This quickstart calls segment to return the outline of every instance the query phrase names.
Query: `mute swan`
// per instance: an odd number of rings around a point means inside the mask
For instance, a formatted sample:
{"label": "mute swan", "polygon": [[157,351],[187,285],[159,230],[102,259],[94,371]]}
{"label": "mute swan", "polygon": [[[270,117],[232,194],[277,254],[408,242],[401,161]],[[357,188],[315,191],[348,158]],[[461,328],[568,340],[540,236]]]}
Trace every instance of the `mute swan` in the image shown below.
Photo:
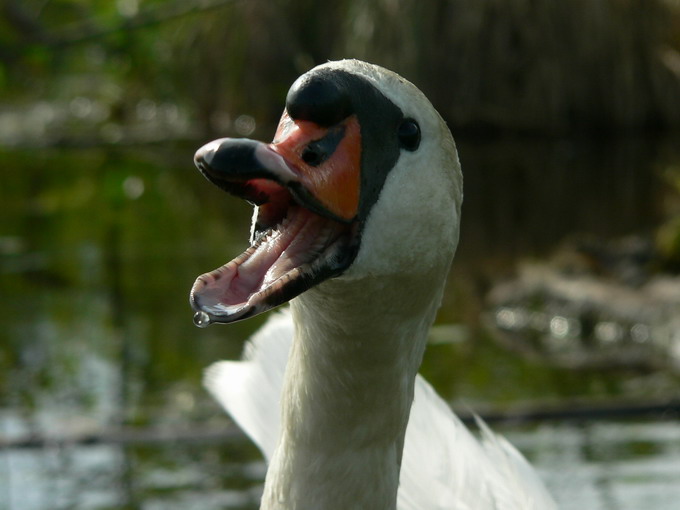
{"label": "mute swan", "polygon": [[250,247],[236,259],[196,280],[190,298],[197,326],[241,320],[290,301],[290,310],[275,314],[252,339],[241,362],[220,362],[207,369],[205,385],[262,450],[269,463],[261,509],[313,510],[552,509],[554,503],[526,461],[512,446],[480,424],[483,439],[479,443],[417,372],[458,241],[463,180],[454,142],[443,120],[417,87],[386,69],[352,59],[324,64],[299,77],[287,94],[286,107],[271,145],[246,139],[218,139],[197,151],[194,162],[208,179],[221,188],[255,204]]}

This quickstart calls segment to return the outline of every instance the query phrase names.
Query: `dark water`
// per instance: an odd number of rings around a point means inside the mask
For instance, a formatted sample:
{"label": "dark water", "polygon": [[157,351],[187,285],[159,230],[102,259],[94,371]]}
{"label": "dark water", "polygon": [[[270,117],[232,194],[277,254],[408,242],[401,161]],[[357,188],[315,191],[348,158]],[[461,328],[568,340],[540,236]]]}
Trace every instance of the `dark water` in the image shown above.
{"label": "dark water", "polygon": [[[199,330],[192,325],[187,293],[196,276],[225,262],[246,247],[250,210],[211,186],[192,168],[193,145],[125,148],[0,151],[0,440],[0,509],[255,508],[264,468],[253,446],[241,438],[226,437],[188,443],[175,434],[168,440],[116,438],[111,430],[148,430],[195,431],[199,439],[208,431],[231,430],[229,421],[200,388],[202,369],[217,359],[238,357],[243,340],[262,323],[260,318],[236,325]],[[509,276],[520,258],[545,256],[566,239],[580,234],[612,238],[634,234],[650,235],[666,217],[670,193],[663,181],[664,171],[680,164],[676,141],[632,140],[592,142],[556,141],[540,143],[517,140],[482,144],[470,141],[459,144],[467,184],[461,247],[440,316],[438,335],[454,340],[430,347],[422,371],[452,403],[475,409],[511,408],[518,402],[548,402],[555,405],[582,399],[661,399],[677,396],[677,377],[666,372],[572,371],[522,359],[495,344],[478,321],[486,293],[496,280]],[[672,412],[653,421],[555,421],[497,427],[522,449],[542,473],[564,508],[676,508],[680,495],[680,422]],[[50,442],[50,438],[97,437],[88,443]],[[8,443],[33,437],[32,449]]]}

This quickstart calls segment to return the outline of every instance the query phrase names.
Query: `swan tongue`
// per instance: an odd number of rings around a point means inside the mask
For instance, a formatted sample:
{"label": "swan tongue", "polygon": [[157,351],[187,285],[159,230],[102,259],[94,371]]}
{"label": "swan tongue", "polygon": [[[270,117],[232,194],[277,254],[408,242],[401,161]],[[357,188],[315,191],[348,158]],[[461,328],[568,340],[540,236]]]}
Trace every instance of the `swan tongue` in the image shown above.
{"label": "swan tongue", "polygon": [[300,293],[316,282],[330,277],[344,269],[347,260],[352,260],[349,226],[321,216],[301,207],[293,205],[282,223],[262,236],[241,255],[219,268],[198,277],[191,291],[191,302],[194,309],[206,315],[210,322],[232,322],[250,317],[286,302]]}

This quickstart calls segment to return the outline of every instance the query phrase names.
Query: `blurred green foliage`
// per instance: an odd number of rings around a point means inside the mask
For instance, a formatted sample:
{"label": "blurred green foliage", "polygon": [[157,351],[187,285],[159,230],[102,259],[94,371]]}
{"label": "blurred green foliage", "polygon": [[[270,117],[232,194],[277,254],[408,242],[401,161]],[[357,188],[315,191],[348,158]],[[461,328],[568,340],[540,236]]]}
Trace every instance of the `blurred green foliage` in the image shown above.
{"label": "blurred green foliage", "polygon": [[[330,58],[357,57],[389,66],[417,82],[430,96],[456,131],[557,133],[602,130],[680,128],[680,14],[678,3],[661,0],[552,0],[345,0],[329,3],[294,0],[2,0],[0,16],[0,145],[109,144],[104,148],[69,151],[4,150],[0,254],[7,271],[3,276],[3,291],[15,298],[0,311],[6,345],[28,337],[39,354],[57,337],[70,346],[60,351],[66,358],[83,347],[79,339],[91,338],[97,349],[144,374],[145,385],[161,387],[183,375],[197,380],[200,367],[221,356],[237,356],[242,340],[259,322],[200,334],[235,339],[220,354],[217,347],[202,347],[198,362],[188,363],[196,346],[185,340],[196,336],[185,297],[195,276],[220,264],[243,245],[249,213],[207,186],[197,173],[186,178],[195,142],[181,148],[144,146],[129,153],[115,145],[124,142],[144,142],[232,134],[270,137],[289,85],[303,71]],[[604,194],[622,224],[642,228],[631,217],[648,217],[650,189],[647,162],[655,157],[626,141],[597,149],[595,157],[580,157],[579,148],[556,140],[549,150],[530,151],[526,146],[460,144],[466,175],[466,229],[457,264],[479,259],[479,252],[493,260],[500,245],[506,257],[538,244],[531,234],[549,244],[570,230],[589,228],[617,232],[611,221],[599,226]],[[457,275],[441,314],[448,322],[476,322],[488,277],[469,265]],[[669,269],[680,267],[680,228],[676,195],[669,194],[657,240]],[[32,371],[49,380],[50,366],[19,359],[27,347],[18,345],[0,356],[1,381]],[[680,192],[678,166],[663,170],[668,182]],[[578,197],[580,206],[575,212],[570,199],[560,200],[555,196]]]}
{"label": "blurred green foliage", "polygon": [[666,216],[667,218],[657,230],[657,245],[664,264],[663,269],[675,272],[680,272],[680,165],[669,165],[663,175],[671,190],[665,202]]}
{"label": "blurred green foliage", "polygon": [[[562,0],[429,0],[343,0],[323,3],[304,0],[120,0],[109,2],[79,0],[3,0],[0,16],[0,84],[4,84],[0,107],[42,101],[66,103],[76,125],[50,118],[44,137],[15,137],[14,143],[39,143],[134,140],[169,137],[202,137],[239,131],[236,119],[245,113],[269,131],[279,116],[287,87],[303,71],[326,60],[349,57],[362,58],[394,69],[420,85],[456,131],[519,131],[539,134],[655,130],[680,127],[680,8],[675,0]],[[138,126],[155,115],[164,122]],[[129,128],[137,124],[141,133]]]}
{"label": "blurred green foliage", "polygon": [[[518,400],[565,401],[576,398],[663,398],[677,391],[677,375],[632,370],[570,370],[509,355],[480,325],[488,289],[522,257],[541,256],[572,231],[586,231],[603,237],[655,231],[665,270],[680,271],[680,176],[674,130],[680,129],[680,2],[676,0],[343,0],[0,0],[0,298],[0,406],[28,431],[38,432],[90,421],[102,427],[120,424],[171,425],[225,419],[199,384],[203,368],[218,359],[239,357],[243,342],[267,317],[200,331],[193,326],[187,294],[196,276],[220,265],[245,247],[251,209],[206,183],[190,162],[200,139],[228,135],[270,137],[290,85],[300,73],[331,58],[362,58],[394,69],[421,86],[455,131],[466,176],[466,199],[461,244],[438,323],[456,325],[460,337],[428,348],[422,371],[445,397],[465,405],[492,402],[501,409]],[[199,449],[172,445],[158,458],[142,447],[130,449],[127,470],[146,464],[208,465],[200,493],[221,487],[216,473],[254,456],[251,447]],[[142,468],[130,476],[131,491],[148,486]],[[167,505],[178,504],[172,484],[160,489],[152,483],[149,492],[167,491]],[[655,171],[664,176],[669,191],[658,192]],[[233,485],[241,488],[256,482],[235,477]],[[647,143],[665,130],[663,143]],[[483,139],[459,135],[484,133]]]}
{"label": "blurred green foliage", "polygon": [[[199,332],[192,324],[187,294],[196,275],[224,264],[225,253],[238,253],[246,244],[250,210],[246,205],[224,200],[219,190],[211,190],[197,172],[189,171],[192,149],[165,146],[162,150],[106,148],[68,150],[0,151],[0,158],[8,163],[0,192],[4,212],[0,219],[0,292],[4,305],[0,310],[0,345],[0,404],[30,411],[55,405],[95,416],[105,422],[113,418],[137,422],[150,419],[147,407],[173,410],[175,403],[164,395],[178,395],[178,381],[191,381],[190,394],[206,402],[200,384],[202,368],[218,358],[239,356],[242,341],[260,322]],[[230,218],[244,229],[231,232],[223,219]],[[205,200],[213,191],[221,200]],[[187,342],[201,333],[201,342]]]}

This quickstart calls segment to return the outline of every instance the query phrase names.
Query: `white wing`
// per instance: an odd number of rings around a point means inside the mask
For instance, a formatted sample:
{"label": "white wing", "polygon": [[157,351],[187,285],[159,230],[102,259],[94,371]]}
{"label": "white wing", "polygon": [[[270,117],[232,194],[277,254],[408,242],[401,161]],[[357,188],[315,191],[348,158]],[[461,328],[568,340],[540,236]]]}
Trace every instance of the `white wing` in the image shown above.
{"label": "white wing", "polygon": [[398,496],[398,510],[546,510],[557,509],[555,504],[531,467],[519,452],[503,438],[494,434],[482,421],[478,420],[482,435],[481,442],[474,437],[433,389],[426,380],[419,376],[416,380],[415,397],[407,429]]}
{"label": "white wing", "polygon": [[287,308],[281,312],[273,313],[263,327],[256,332],[246,345],[242,361],[224,361],[213,364],[206,371],[204,377],[204,385],[241,428],[256,443],[269,463],[277,443],[280,429],[280,395],[283,382],[283,378],[294,329],[292,318]]}
{"label": "white wing", "polygon": [[[480,420],[481,442],[477,441],[426,381],[419,375],[416,380],[415,397],[407,430],[402,464],[398,502],[398,510],[551,510],[557,507],[533,470],[519,452],[503,438],[496,435]],[[207,369],[204,382],[207,388],[258,446],[268,462],[276,446],[280,425],[279,403],[284,372],[293,335],[293,322],[288,310],[273,315],[248,343],[242,362],[218,362]]]}

